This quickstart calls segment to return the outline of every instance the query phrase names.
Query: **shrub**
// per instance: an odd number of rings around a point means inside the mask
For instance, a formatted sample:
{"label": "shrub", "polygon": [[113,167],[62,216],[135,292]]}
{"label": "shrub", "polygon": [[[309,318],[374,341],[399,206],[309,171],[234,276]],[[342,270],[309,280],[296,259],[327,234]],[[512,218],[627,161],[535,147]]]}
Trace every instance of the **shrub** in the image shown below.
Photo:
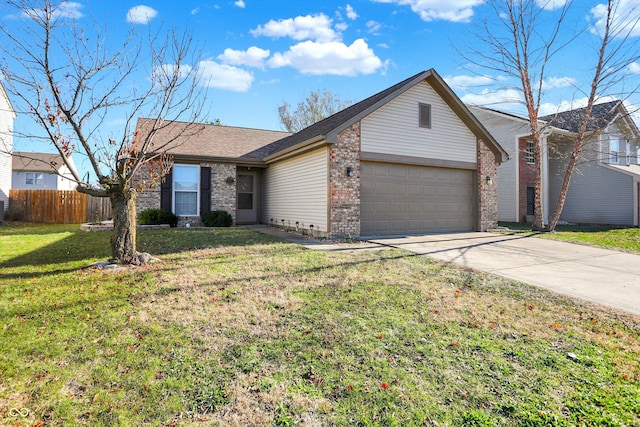
{"label": "shrub", "polygon": [[215,210],[217,211],[212,211],[201,214],[201,221],[204,226],[209,227],[227,227],[231,226],[233,221],[231,216],[228,212],[221,210]]}
{"label": "shrub", "polygon": [[138,223],[142,225],[151,225],[168,224],[172,227],[177,227],[178,221],[179,220],[178,216],[166,210],[160,209],[146,209],[140,213],[138,219]]}

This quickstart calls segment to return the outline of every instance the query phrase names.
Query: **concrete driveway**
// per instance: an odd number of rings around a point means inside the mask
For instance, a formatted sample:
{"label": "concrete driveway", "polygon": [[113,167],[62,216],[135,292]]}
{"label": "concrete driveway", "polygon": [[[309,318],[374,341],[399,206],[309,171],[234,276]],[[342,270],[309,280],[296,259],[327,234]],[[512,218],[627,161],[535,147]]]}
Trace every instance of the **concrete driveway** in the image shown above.
{"label": "concrete driveway", "polygon": [[400,237],[379,237],[366,239],[372,242],[403,249],[474,269],[492,273],[564,294],[613,307],[640,315],[640,256],[602,249],[522,235],[506,235],[491,233],[455,233]]}

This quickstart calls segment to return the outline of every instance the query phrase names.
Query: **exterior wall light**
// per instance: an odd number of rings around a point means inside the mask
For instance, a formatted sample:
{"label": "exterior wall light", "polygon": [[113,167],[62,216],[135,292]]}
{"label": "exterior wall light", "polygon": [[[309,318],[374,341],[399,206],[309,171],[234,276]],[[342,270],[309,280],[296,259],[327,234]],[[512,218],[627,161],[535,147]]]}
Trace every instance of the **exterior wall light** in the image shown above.
{"label": "exterior wall light", "polygon": [[492,177],[488,175],[485,178],[486,185],[487,184],[492,184]]}
{"label": "exterior wall light", "polygon": [[355,174],[353,168],[351,166],[347,166],[346,171],[346,175],[349,177],[353,177]]}

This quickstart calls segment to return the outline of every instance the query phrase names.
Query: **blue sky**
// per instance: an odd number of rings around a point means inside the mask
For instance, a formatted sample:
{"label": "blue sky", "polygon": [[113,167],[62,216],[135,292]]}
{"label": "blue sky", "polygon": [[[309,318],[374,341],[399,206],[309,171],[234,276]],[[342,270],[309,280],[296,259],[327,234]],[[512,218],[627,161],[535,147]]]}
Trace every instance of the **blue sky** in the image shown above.
{"label": "blue sky", "polygon": [[[490,8],[481,0],[349,0],[343,1],[257,0],[169,1],[147,0],[143,3],[132,1],[79,1],[65,3],[66,12],[70,18],[90,23],[92,18],[105,25],[114,42],[132,27],[141,32],[173,27],[190,30],[202,52],[202,62],[193,65],[209,77],[207,108],[209,120],[219,118],[224,125],[270,129],[281,129],[276,107],[284,101],[294,105],[312,90],[328,89],[344,100],[359,101],[420,71],[433,67],[465,102],[489,106],[513,113],[524,113],[518,90],[519,82],[470,64],[461,54],[482,46],[477,35],[485,19],[493,20]],[[579,90],[590,84],[602,0],[578,0],[572,9],[567,28],[587,28],[580,41],[564,51],[548,70],[542,115],[572,106],[579,106],[584,96]],[[565,0],[537,0],[551,23]],[[620,0],[619,17],[637,16],[635,0]],[[17,139],[15,149],[25,151],[53,151],[49,148]],[[633,86],[640,81],[640,64],[631,64],[625,87]],[[11,17],[0,7],[3,25],[12,25]],[[31,126],[26,117],[20,117],[15,126]],[[630,96],[629,103],[640,105],[640,97]],[[639,27],[635,31],[633,42],[640,40]]]}

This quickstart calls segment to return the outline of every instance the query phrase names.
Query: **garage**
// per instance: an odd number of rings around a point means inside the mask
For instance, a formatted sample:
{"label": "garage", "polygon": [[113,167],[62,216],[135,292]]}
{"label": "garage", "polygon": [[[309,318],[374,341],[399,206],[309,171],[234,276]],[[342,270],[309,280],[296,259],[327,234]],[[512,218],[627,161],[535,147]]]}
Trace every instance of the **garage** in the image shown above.
{"label": "garage", "polygon": [[474,179],[475,171],[471,170],[372,162],[361,162],[361,236],[412,234],[430,232],[443,232],[470,231],[475,229],[475,202]]}

